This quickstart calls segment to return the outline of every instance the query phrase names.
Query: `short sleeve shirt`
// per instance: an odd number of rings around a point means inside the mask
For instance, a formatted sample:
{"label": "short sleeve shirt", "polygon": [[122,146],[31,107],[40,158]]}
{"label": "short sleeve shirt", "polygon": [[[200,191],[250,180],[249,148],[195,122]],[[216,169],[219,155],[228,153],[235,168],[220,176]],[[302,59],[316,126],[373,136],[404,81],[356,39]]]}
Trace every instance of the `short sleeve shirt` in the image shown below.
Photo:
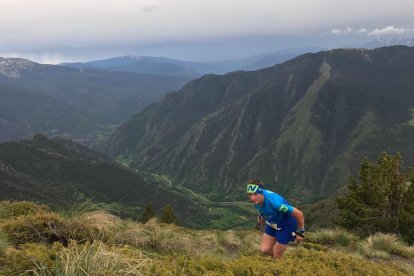
{"label": "short sleeve shirt", "polygon": [[258,205],[254,205],[261,215],[263,215],[269,223],[274,223],[279,224],[286,220],[292,214],[293,210],[293,206],[290,205],[283,197],[278,194],[268,190],[263,189],[264,201],[262,206]]}

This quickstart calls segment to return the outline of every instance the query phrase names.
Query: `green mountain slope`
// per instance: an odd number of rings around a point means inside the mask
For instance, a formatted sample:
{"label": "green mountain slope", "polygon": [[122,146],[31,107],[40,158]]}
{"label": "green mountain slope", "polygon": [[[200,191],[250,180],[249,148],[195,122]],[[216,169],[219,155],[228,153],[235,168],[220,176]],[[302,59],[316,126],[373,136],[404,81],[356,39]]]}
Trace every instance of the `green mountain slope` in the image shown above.
{"label": "green mountain slope", "polygon": [[342,49],[304,55],[274,67],[252,72],[237,72],[221,76],[208,75],[189,83],[176,93],[169,94],[161,101],[147,108],[118,129],[107,142],[106,152],[113,156],[126,160],[135,168],[155,171],[172,176],[175,182],[215,200],[244,198],[244,186],[240,184],[251,176],[259,177],[270,183],[268,187],[276,190],[296,201],[311,201],[328,196],[347,183],[348,176],[355,171],[364,154],[374,159],[382,151],[400,151],[409,165],[414,162],[414,130],[413,125],[414,91],[414,48],[399,46],[372,50],[352,49]]}
{"label": "green mountain slope", "polygon": [[40,64],[25,59],[0,57],[0,142],[27,138],[37,133],[53,136],[61,136],[75,140],[89,146],[94,147],[117,126],[148,105],[158,100],[166,93],[178,89],[191,79],[190,77],[182,77],[147,75],[127,72],[115,72],[81,69],[76,69],[60,66]]}
{"label": "green mountain slope", "polygon": [[180,217],[187,216],[196,216],[200,211],[195,204],[181,195],[167,190],[161,186],[149,184],[139,176],[128,169],[112,162],[102,154],[91,150],[69,140],[59,139],[48,139],[44,136],[38,135],[31,140],[25,140],[0,144],[0,200],[31,200],[49,204],[55,207],[61,207],[70,205],[77,201],[80,196],[89,198],[96,202],[116,203],[128,206],[142,207],[150,202],[159,209],[170,203],[176,210]]}
{"label": "green mountain slope", "polygon": [[52,97],[14,87],[5,87],[0,85],[0,142],[9,141],[31,136],[36,132],[48,135],[60,135],[70,137],[78,137],[86,135],[88,133],[98,133],[103,131],[103,128],[90,118],[86,112],[72,105],[65,104]]}

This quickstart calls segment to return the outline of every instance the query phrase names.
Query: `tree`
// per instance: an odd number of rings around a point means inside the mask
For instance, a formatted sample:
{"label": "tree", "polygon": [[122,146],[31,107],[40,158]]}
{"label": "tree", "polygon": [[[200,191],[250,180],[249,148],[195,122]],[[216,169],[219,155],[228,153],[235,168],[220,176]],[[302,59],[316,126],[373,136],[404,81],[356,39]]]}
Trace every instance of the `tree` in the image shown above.
{"label": "tree", "polygon": [[411,167],[406,172],[401,171],[402,159],[398,153],[394,156],[383,153],[378,160],[377,164],[373,164],[366,157],[362,162],[359,173],[359,181],[357,182],[354,178],[350,177],[348,189],[345,193],[337,197],[336,201],[340,210],[339,217],[333,222],[348,229],[352,229],[364,235],[368,235],[374,232],[395,233],[401,234],[403,238],[409,242],[414,242],[414,200],[414,171]]}
{"label": "tree", "polygon": [[140,220],[140,222],[144,223],[148,222],[151,218],[156,217],[156,213],[154,208],[152,204],[150,203],[148,204],[147,204],[144,210],[144,212]]}
{"label": "tree", "polygon": [[164,207],[160,220],[160,222],[165,223],[171,224],[172,223],[176,223],[176,218],[173,209],[173,207],[169,204]]}

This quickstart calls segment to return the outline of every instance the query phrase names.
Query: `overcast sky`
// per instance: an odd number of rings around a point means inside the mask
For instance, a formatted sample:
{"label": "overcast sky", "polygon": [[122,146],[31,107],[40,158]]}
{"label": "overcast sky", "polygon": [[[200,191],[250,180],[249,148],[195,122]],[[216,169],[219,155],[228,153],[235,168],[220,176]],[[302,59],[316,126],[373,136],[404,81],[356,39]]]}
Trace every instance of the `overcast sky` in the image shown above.
{"label": "overcast sky", "polygon": [[414,37],[414,0],[253,0],[0,0],[0,57],[23,57],[44,63],[56,63],[64,61],[85,61],[129,54],[130,55],[163,56],[174,58],[199,61],[216,60],[241,57],[284,48],[309,46],[336,47],[352,46],[369,41],[375,38],[395,35],[409,37]]}

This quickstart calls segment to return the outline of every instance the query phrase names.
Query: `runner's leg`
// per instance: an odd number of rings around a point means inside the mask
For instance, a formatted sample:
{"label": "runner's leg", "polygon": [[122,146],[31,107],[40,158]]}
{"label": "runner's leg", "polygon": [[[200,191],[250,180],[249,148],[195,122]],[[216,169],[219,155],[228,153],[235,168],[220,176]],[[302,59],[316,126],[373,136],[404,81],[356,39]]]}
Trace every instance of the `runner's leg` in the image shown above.
{"label": "runner's leg", "polygon": [[274,247],[276,242],[276,238],[266,233],[264,233],[262,237],[261,250],[262,253],[268,255],[272,256],[273,255],[273,251],[272,251]]}
{"label": "runner's leg", "polygon": [[286,245],[276,242],[276,244],[274,244],[272,253],[273,258],[278,259],[282,258],[285,251],[288,245]]}

